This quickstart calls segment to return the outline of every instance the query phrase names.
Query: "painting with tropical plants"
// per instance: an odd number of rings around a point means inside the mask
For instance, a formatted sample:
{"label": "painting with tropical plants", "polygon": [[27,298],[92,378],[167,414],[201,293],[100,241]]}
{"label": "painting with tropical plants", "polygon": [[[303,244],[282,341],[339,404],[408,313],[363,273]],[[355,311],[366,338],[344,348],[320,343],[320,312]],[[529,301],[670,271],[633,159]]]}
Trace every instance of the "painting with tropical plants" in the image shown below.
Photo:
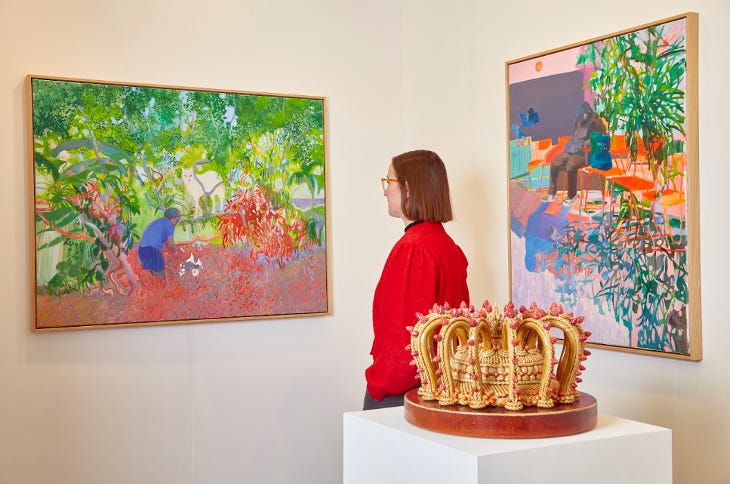
{"label": "painting with tropical plants", "polygon": [[323,314],[328,312],[325,182],[325,98],[321,98],[28,76],[27,85],[31,128],[33,199],[34,330],[237,320],[262,317]]}
{"label": "painting with tropical plants", "polygon": [[591,333],[589,343],[611,349],[695,360],[701,359],[701,315],[700,311],[697,104],[697,13],[688,13],[599,38],[507,62],[510,265],[511,297],[517,301],[534,301],[543,308],[556,301],[585,318],[584,327]]}

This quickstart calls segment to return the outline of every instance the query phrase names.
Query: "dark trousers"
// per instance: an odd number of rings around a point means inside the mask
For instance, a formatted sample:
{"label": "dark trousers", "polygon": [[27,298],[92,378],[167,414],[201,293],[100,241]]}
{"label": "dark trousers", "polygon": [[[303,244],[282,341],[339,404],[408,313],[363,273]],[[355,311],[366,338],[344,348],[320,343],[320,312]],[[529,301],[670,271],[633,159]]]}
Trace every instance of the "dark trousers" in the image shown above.
{"label": "dark trousers", "polygon": [[565,171],[567,180],[567,196],[570,200],[575,197],[577,193],[577,174],[579,169],[587,165],[585,154],[573,154],[561,153],[552,159],[550,169],[550,184],[548,194],[555,195],[557,191],[557,182],[561,171]]}
{"label": "dark trousers", "polygon": [[404,405],[404,397],[406,392],[402,394],[396,395],[390,395],[386,396],[383,400],[379,401],[375,400],[366,390],[364,398],[363,406],[363,410],[371,410],[375,409],[402,406]]}

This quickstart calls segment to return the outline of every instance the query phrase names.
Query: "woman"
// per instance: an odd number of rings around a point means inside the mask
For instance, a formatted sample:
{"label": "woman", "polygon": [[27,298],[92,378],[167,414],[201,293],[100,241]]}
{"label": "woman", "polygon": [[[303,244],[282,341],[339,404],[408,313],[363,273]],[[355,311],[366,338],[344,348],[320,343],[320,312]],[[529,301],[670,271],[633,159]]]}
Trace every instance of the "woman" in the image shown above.
{"label": "woman", "polygon": [[442,224],[453,219],[445,165],[437,154],[426,150],[416,150],[393,157],[387,177],[382,179],[389,215],[401,219],[405,226],[405,233],[395,245],[388,257],[374,295],[373,306],[374,339],[371,351],[373,363],[365,372],[367,386],[363,410],[403,405],[404,394],[417,386],[416,367],[410,364],[412,357],[405,347],[410,343],[410,335],[405,328],[416,323],[416,312],[427,313],[435,303],[457,307],[463,302],[469,302],[467,283],[467,261],[462,251],[445,231]]}

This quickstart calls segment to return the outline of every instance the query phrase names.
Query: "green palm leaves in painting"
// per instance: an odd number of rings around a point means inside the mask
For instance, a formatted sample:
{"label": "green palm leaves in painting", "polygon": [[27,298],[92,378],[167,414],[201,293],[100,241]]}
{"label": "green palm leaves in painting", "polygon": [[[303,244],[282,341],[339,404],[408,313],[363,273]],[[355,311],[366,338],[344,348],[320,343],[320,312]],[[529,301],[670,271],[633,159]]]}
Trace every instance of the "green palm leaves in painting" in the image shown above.
{"label": "green palm leaves in painting", "polygon": [[676,132],[684,136],[685,114],[685,93],[686,51],[683,36],[673,34],[665,35],[664,26],[660,25],[588,45],[579,56],[578,65],[593,68],[589,82],[591,91],[595,94],[594,107],[607,122],[610,132],[624,132],[631,157],[635,160],[639,151],[643,147],[652,172],[656,178],[658,167],[674,149],[671,142]]}

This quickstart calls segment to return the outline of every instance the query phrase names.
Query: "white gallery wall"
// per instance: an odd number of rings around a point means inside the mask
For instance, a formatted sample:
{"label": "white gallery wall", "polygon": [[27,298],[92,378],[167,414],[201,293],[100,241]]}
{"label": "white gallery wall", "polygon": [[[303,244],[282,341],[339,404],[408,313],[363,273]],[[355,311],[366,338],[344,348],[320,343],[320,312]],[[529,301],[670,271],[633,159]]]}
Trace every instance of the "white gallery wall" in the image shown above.
{"label": "white gallery wall", "polygon": [[[675,483],[730,483],[730,464],[725,457],[730,444],[730,383],[727,378],[730,298],[726,298],[724,199],[730,166],[726,161],[724,122],[728,110],[726,33],[730,27],[730,1],[617,0],[610,6],[590,6],[576,0],[503,2],[412,0],[376,0],[362,4],[343,0],[249,0],[92,2],[88,0],[0,0],[0,145],[3,149],[0,197],[6,218],[0,249],[5,276],[0,283],[0,484],[99,484],[340,483],[342,412],[360,409],[371,338],[370,316],[372,293],[388,250],[403,231],[400,221],[388,218],[378,181],[395,153],[420,146],[439,151],[449,167],[456,217],[447,227],[469,256],[471,297],[502,302],[508,298],[504,61],[689,11],[700,13],[700,184],[704,361],[694,363],[601,350],[594,351],[582,388],[598,398],[600,411],[672,428]],[[39,333],[30,333],[30,176],[24,79],[27,74],[322,96],[328,101],[328,241],[332,314],[321,317]]]}

